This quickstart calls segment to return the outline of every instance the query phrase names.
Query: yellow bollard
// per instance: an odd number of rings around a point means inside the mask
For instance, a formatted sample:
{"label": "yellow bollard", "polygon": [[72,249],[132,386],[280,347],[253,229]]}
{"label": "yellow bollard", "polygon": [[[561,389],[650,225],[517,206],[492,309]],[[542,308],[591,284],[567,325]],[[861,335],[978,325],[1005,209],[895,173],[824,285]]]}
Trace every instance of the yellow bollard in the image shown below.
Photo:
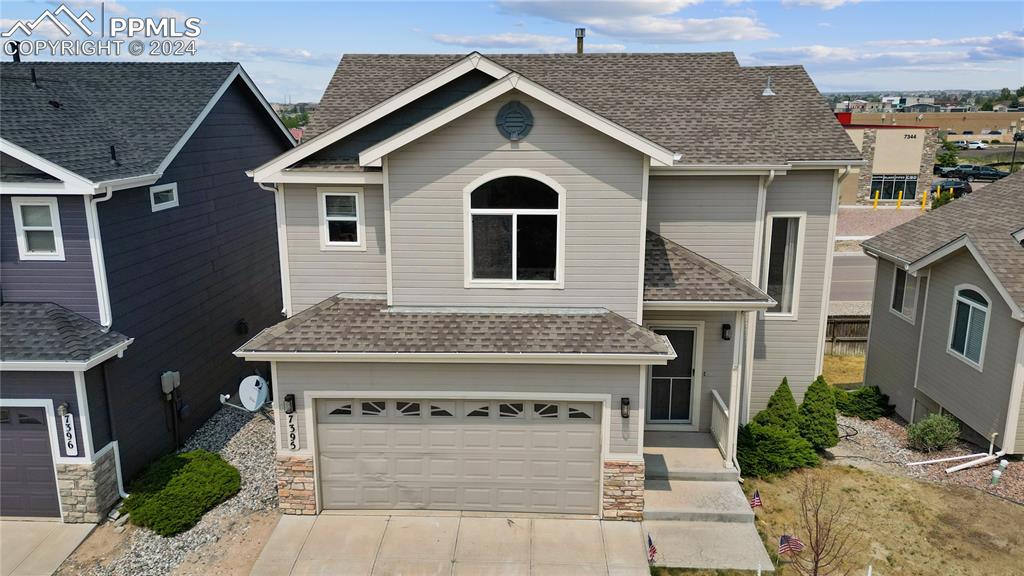
{"label": "yellow bollard", "polygon": [[898,195],[896,208],[899,209],[901,208],[904,192],[901,190]]}
{"label": "yellow bollard", "polygon": [[926,209],[927,199],[929,194],[929,190],[926,188],[923,195],[922,195],[920,211],[925,211]]}
{"label": "yellow bollard", "polygon": [[873,209],[877,209],[879,201],[880,195],[880,191],[876,189],[874,196]]}

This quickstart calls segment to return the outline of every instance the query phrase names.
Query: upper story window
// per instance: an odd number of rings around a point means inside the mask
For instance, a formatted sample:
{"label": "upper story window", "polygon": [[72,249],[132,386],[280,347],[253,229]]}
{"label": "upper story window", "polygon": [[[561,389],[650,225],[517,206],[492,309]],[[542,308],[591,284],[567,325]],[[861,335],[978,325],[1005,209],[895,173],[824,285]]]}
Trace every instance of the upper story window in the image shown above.
{"label": "upper story window", "polygon": [[881,200],[898,200],[902,191],[902,200],[910,200],[915,199],[917,187],[917,176],[895,175],[873,175],[870,194],[873,200],[877,191]]}
{"label": "upper story window", "polygon": [[363,202],[362,188],[318,188],[321,249],[328,250],[365,250],[364,235]]}
{"label": "upper story window", "polygon": [[766,252],[763,281],[766,292],[776,301],[776,305],[765,312],[766,316],[788,317],[795,319],[797,315],[803,251],[803,242],[806,213],[771,213],[767,215],[765,252]]}
{"label": "upper story window", "polygon": [[989,300],[979,291],[973,288],[963,287],[957,287],[954,300],[949,349],[950,352],[978,369],[982,369],[988,324]]}
{"label": "upper story window", "polygon": [[64,248],[62,238],[57,197],[15,197],[11,199],[20,260],[64,260]]}
{"label": "upper story window", "polygon": [[560,261],[561,197],[559,193],[541,181],[521,176],[509,176],[488,181],[471,192],[469,203],[469,262],[471,283],[478,285],[505,285],[532,286],[554,285],[561,281],[559,269]]}
{"label": "upper story window", "polygon": [[176,183],[170,183],[152,187],[150,189],[151,211],[155,212],[179,206],[177,186]]}
{"label": "upper story window", "polygon": [[898,315],[913,323],[920,279],[919,278],[908,275],[906,271],[897,267],[895,272],[890,304],[890,309]]}

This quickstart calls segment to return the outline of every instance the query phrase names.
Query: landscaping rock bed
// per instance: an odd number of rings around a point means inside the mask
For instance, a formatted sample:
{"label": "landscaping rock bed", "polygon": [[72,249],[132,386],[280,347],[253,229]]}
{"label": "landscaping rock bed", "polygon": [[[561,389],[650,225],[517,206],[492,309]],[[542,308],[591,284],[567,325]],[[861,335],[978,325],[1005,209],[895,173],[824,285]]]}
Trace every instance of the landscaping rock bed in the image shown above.
{"label": "landscaping rock bed", "polygon": [[162,537],[149,530],[133,527],[127,532],[125,541],[107,558],[95,559],[85,566],[75,561],[76,552],[61,568],[60,574],[84,574],[100,576],[161,576],[173,572],[189,554],[204,546],[215,542],[231,531],[244,530],[247,516],[277,508],[277,499],[274,460],[274,429],[272,423],[263,415],[251,414],[225,407],[217,413],[188,439],[180,451],[205,449],[219,454],[240,471],[241,485],[239,493],[207,513],[193,528],[170,538]]}
{"label": "landscaping rock bed", "polygon": [[909,449],[907,442],[906,423],[897,417],[884,417],[874,421],[866,421],[839,415],[840,437],[855,431],[853,435],[841,439],[839,444],[833,451],[837,461],[908,477],[947,484],[969,486],[1024,505],[1024,461],[1011,459],[999,485],[994,487],[990,485],[992,470],[997,469],[997,463],[986,464],[950,474],[945,473],[946,468],[970,461],[964,460],[917,466],[906,466],[907,463],[985,452],[988,447],[982,448],[963,441],[945,450],[926,453]]}

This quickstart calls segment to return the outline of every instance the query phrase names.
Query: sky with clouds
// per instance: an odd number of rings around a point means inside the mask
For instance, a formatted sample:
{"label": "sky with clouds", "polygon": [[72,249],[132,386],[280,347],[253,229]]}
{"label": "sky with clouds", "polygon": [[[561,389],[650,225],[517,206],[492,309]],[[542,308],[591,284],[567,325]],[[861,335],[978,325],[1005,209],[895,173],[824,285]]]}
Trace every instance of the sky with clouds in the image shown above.
{"label": "sky with clouds", "polygon": [[[639,0],[619,2],[593,1],[470,0],[453,2],[138,1],[103,2],[105,15],[202,19],[197,55],[176,58],[180,60],[239,60],[271,101],[317,101],[342,54],[359,52],[564,52],[574,50],[574,27],[587,27],[587,51],[671,52],[732,51],[747,65],[804,64],[822,91],[1013,88],[1024,84],[1024,2],[833,0]],[[0,6],[0,30],[6,31],[18,20],[37,18],[43,10],[56,8],[60,3],[4,1]],[[67,5],[77,12],[88,9],[98,16],[100,1],[68,0]],[[32,38],[62,38],[56,30],[41,26]]]}

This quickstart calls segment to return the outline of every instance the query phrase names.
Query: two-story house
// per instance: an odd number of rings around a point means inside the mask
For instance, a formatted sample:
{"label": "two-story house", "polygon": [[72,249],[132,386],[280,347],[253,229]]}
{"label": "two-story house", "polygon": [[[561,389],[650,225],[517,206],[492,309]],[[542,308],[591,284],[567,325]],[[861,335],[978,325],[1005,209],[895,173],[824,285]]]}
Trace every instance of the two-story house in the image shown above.
{"label": "two-story house", "polygon": [[764,406],[784,376],[799,395],[820,371],[839,183],[862,158],[801,67],[741,67],[731,53],[682,54],[470,55],[345,55],[300,146],[251,171],[255,181],[275,190],[284,301],[289,319],[257,335],[236,353],[245,359],[271,362],[278,428],[278,470],[282,509],[296,514],[335,509],[423,509],[586,514],[637,520],[644,514],[644,475],[685,480],[687,449],[714,453],[713,478],[735,479],[736,427]]}
{"label": "two-story house", "polygon": [[218,394],[235,390],[239,379],[254,369],[230,353],[254,333],[280,319],[281,302],[273,199],[247,178],[243,170],[292,148],[290,136],[241,67],[234,63],[97,63],[11,62],[0,65],[0,366],[1,516],[59,517],[69,522],[96,522],[123,493],[125,484],[155,457],[173,449],[220,407]]}

